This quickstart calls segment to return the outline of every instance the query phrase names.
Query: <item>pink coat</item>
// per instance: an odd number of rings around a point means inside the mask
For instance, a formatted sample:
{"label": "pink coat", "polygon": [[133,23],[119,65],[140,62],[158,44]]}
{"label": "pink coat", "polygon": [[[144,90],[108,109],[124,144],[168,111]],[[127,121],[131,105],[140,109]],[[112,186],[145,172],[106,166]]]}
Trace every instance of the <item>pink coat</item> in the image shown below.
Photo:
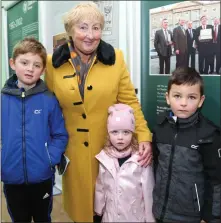
{"label": "pink coat", "polygon": [[99,173],[96,181],[95,196],[94,211],[99,215],[103,215],[102,222],[155,222],[152,212],[152,202],[153,204],[152,192],[154,185],[154,181],[152,168],[150,165],[146,168],[140,166],[139,162],[137,162],[138,156],[137,154],[132,155],[130,158],[124,162],[120,168],[119,164],[117,159],[109,157],[103,150],[95,157],[100,161],[99,168]]}

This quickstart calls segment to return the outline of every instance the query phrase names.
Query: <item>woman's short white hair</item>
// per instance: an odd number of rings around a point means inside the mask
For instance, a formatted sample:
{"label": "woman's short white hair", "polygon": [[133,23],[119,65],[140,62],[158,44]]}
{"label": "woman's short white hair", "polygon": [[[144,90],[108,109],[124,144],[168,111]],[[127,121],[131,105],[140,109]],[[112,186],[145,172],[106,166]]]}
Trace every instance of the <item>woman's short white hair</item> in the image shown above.
{"label": "woman's short white hair", "polygon": [[104,16],[97,6],[94,2],[83,2],[81,3],[80,3],[73,8],[64,16],[63,21],[65,29],[68,35],[70,35],[73,28],[77,23],[84,19],[95,20],[95,19],[99,21],[102,29],[104,28]]}

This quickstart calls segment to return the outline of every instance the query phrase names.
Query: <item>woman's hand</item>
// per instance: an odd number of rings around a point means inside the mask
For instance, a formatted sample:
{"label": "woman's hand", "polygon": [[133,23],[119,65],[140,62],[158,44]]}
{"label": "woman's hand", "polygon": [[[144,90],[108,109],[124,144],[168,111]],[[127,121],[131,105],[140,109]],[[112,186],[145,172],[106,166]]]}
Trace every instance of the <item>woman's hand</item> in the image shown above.
{"label": "woman's hand", "polygon": [[151,142],[140,142],[139,145],[139,151],[140,159],[139,157],[138,162],[140,162],[141,166],[142,166],[146,167],[152,163],[152,147]]}

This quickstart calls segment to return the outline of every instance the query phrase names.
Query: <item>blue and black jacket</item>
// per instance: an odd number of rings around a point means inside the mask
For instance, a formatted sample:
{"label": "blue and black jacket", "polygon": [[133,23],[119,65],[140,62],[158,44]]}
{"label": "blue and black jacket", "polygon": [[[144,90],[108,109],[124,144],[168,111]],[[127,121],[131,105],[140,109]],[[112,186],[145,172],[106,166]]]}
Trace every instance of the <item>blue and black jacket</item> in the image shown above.
{"label": "blue and black jacket", "polygon": [[68,134],[66,130],[63,116],[58,102],[55,96],[49,91],[44,83],[41,79],[37,82],[36,86],[26,91],[17,87],[17,78],[15,74],[7,80],[1,92],[1,122],[1,138],[2,142],[1,157],[1,180],[6,184],[38,183],[46,180],[54,176],[55,169],[54,166],[60,162],[61,156],[64,152],[68,141]]}

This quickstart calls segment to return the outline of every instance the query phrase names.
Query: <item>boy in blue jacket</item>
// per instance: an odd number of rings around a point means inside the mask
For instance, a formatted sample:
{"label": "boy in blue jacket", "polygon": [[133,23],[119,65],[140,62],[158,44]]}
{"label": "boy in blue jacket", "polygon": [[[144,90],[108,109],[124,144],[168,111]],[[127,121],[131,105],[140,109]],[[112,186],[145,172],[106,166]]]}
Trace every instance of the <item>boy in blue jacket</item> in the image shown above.
{"label": "boy in blue jacket", "polygon": [[2,102],[1,111],[1,118],[2,122],[1,129],[2,139],[1,162],[1,179],[4,184],[4,193],[6,198],[8,210],[13,222],[31,222],[33,217],[33,222],[51,222],[51,218],[53,191],[53,184],[55,169],[55,165],[59,164],[61,157],[65,150],[68,140],[68,135],[66,130],[63,116],[58,102],[54,95],[48,90],[44,83],[40,78],[44,71],[46,66],[46,59],[47,55],[44,46],[34,38],[25,38],[14,47],[12,58],[10,60],[10,66],[15,71],[15,75],[11,76],[6,82],[1,92],[1,98]]}

